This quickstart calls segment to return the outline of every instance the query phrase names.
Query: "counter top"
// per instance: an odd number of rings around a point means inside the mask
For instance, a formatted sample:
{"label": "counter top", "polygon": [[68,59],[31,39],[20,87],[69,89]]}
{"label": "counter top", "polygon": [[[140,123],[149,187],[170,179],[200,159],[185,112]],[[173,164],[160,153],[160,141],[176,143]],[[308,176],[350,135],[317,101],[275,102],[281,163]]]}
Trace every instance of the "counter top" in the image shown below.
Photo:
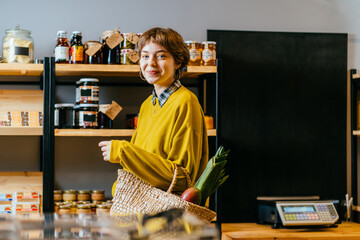
{"label": "counter top", "polygon": [[288,229],[284,228],[276,229],[272,229],[270,225],[262,225],[254,223],[230,223],[222,224],[222,240],[247,239],[287,239],[285,240],[296,239],[327,240],[332,239],[341,240],[360,239],[360,224],[356,223],[348,222],[343,222],[345,223],[339,224],[337,228],[321,228],[299,229]]}

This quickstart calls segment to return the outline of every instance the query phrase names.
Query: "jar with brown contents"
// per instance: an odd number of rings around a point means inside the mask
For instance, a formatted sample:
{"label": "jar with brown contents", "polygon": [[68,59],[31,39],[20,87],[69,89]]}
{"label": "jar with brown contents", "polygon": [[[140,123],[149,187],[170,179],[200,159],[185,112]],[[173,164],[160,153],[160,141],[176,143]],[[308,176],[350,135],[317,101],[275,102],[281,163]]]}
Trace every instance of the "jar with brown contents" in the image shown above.
{"label": "jar with brown contents", "polygon": [[80,201],[90,201],[91,196],[90,193],[92,193],[88,190],[79,190],[77,196],[77,200]]}
{"label": "jar with brown contents", "polygon": [[85,52],[84,63],[87,64],[102,64],[103,60],[102,59],[102,45],[100,42],[96,41],[88,41],[86,42],[85,43],[85,47],[84,54]]}
{"label": "jar with brown contents", "polygon": [[63,194],[62,190],[54,190],[54,202],[61,202],[63,199]]}
{"label": "jar with brown contents", "polygon": [[77,205],[77,208],[76,213],[79,214],[91,214],[91,205],[89,204],[79,204],[81,205]]}
{"label": "jar with brown contents", "polygon": [[59,206],[59,214],[70,214],[71,212],[71,205],[63,205]]}
{"label": "jar with brown contents", "polygon": [[203,47],[202,56],[202,65],[205,66],[216,66],[216,42],[210,41],[205,41],[203,42],[202,43]]}
{"label": "jar with brown contents", "polygon": [[97,204],[96,213],[98,215],[109,215],[110,213],[110,211],[111,205],[107,204],[99,204],[98,206]]}
{"label": "jar with brown contents", "polygon": [[63,193],[63,200],[66,201],[76,201],[76,191],[74,190],[65,190]]}
{"label": "jar with brown contents", "polygon": [[91,194],[91,200],[94,201],[103,201],[105,200],[105,196],[104,192],[106,191],[102,190],[93,190]]}
{"label": "jar with brown contents", "polygon": [[202,45],[199,41],[185,41],[186,44],[189,50],[190,56],[189,62],[188,65],[191,66],[200,66],[201,61],[201,57]]}

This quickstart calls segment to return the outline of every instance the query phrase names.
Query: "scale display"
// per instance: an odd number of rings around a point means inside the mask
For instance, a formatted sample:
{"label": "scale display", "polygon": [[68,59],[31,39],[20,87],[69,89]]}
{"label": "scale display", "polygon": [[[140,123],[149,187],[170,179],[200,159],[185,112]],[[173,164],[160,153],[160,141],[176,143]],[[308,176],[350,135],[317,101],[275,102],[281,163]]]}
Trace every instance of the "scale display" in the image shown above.
{"label": "scale display", "polygon": [[276,202],[276,206],[282,222],[284,226],[317,225],[324,225],[333,224],[337,221],[339,217],[333,204],[333,203],[326,201],[317,201],[315,202]]}

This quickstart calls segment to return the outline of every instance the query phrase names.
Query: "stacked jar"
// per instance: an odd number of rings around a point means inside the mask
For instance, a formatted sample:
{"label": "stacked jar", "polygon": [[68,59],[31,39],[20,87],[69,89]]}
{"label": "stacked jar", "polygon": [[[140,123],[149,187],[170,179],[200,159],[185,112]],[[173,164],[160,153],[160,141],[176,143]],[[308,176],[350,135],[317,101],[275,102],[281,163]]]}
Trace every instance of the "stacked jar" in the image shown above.
{"label": "stacked jar", "polygon": [[123,39],[121,51],[121,64],[126,65],[130,65],[137,64],[139,60],[139,55],[137,51],[136,52],[137,46],[137,44],[139,40],[139,36],[141,36],[141,34],[129,33],[123,33],[122,35]]}
{"label": "stacked jar", "polygon": [[111,200],[105,201],[105,190],[77,190],[79,191],[73,190],[54,190],[54,211],[63,214],[81,214],[98,213],[100,214],[109,213],[112,202]]}
{"label": "stacked jar", "polygon": [[98,128],[98,122],[97,117],[98,119],[99,99],[99,80],[94,78],[82,78],[76,84],[76,101],[77,105],[75,108],[75,120],[77,128]]}

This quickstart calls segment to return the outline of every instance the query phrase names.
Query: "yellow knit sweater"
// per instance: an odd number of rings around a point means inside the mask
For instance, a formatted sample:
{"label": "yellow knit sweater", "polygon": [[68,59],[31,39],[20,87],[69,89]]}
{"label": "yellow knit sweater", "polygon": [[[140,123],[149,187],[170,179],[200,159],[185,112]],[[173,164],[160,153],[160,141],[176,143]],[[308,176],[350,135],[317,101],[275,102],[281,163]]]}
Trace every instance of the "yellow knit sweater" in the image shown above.
{"label": "yellow knit sweater", "polygon": [[[154,106],[151,101],[152,96],[148,97],[141,106],[138,122],[138,126],[130,142],[123,140],[119,141],[115,140],[111,140],[110,162],[115,163],[119,163],[125,169],[151,185],[162,189],[167,190],[172,180],[174,173],[174,163],[187,169],[193,185],[204,170],[208,161],[208,141],[206,128],[204,120],[204,114],[196,96],[182,85],[177,91],[172,94],[164,105],[160,108],[157,98]],[[181,193],[187,188],[186,181],[183,173],[179,170],[174,192]],[[113,186],[113,195],[115,188],[115,183]]]}

